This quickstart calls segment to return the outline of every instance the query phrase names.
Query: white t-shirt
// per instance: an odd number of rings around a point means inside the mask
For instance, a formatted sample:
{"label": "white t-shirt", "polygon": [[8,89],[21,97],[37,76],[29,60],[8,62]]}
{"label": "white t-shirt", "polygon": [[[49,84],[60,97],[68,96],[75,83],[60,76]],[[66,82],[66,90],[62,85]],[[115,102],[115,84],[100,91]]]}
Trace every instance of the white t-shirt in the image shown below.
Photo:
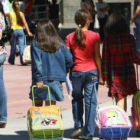
{"label": "white t-shirt", "polygon": [[2,2],[3,8],[5,13],[9,13],[10,11],[9,5],[7,3],[8,0],[0,0],[1,4]]}
{"label": "white t-shirt", "polygon": [[96,6],[97,10],[97,14],[98,18],[103,18],[108,15],[108,11],[102,12],[99,10],[102,8],[108,7],[108,4],[104,2],[100,3],[97,3]]}

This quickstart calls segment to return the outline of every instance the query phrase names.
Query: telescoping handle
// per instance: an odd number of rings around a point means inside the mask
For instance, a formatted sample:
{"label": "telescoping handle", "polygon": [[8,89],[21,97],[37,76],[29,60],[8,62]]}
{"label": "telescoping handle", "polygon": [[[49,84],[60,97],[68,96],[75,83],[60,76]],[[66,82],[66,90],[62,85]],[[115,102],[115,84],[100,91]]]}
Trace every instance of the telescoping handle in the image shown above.
{"label": "telescoping handle", "polygon": [[96,112],[99,108],[98,95],[96,87],[98,85],[98,81],[94,81],[93,87],[94,93],[95,91],[95,96],[97,100],[97,105]]}
{"label": "telescoping handle", "polygon": [[[35,88],[37,88],[36,84],[35,86],[34,84],[32,87],[32,98],[33,102],[32,100],[32,105],[35,106],[35,101],[34,92]],[[51,100],[50,87],[47,85],[42,86],[48,89],[49,104],[51,105]]]}

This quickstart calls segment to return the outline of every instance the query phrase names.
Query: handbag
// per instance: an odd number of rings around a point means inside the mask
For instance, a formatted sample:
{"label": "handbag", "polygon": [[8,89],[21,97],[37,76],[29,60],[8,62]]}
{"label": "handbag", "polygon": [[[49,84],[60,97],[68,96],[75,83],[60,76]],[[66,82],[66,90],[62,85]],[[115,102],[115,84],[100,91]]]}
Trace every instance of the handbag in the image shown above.
{"label": "handbag", "polygon": [[31,55],[30,50],[31,46],[29,45],[27,45],[26,40],[26,36],[25,38],[25,46],[22,58],[23,59],[23,63],[27,64],[31,64]]}
{"label": "handbag", "polygon": [[7,26],[6,24],[6,28],[3,32],[2,30],[2,35],[1,42],[4,42],[5,43],[11,40],[13,31],[9,26],[10,25]]}
{"label": "handbag", "polygon": [[11,29],[9,25],[5,16],[4,14],[4,19],[6,27],[5,30],[2,31],[2,37],[0,41],[4,43],[5,43],[11,40],[13,31],[13,29]]}

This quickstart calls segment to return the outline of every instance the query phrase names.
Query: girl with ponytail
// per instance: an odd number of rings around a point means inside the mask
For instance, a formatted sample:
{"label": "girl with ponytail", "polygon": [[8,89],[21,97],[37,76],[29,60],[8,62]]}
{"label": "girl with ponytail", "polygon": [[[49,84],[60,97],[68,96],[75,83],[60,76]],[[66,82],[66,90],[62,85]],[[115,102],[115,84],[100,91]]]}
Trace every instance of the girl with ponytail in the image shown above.
{"label": "girl with ponytail", "polygon": [[[90,20],[91,16],[89,12],[85,10],[81,9],[76,12],[75,17],[75,22],[78,26],[75,32],[69,34],[66,38],[66,44],[67,46],[70,50],[73,56],[74,63],[70,74],[70,78],[72,82],[73,89],[72,96],[73,97],[72,104],[72,109],[74,122],[74,126],[75,130],[70,137],[74,138],[78,138],[77,137],[83,140],[92,140],[93,136],[94,136],[95,124],[96,109],[97,105],[96,93],[94,93],[93,87],[95,82],[99,83],[99,84],[103,84],[102,74],[101,71],[101,66],[100,45],[100,38],[99,34],[94,32],[90,30],[88,30],[90,24]],[[83,119],[83,115],[84,109],[85,111],[85,124],[84,126]],[[85,110],[84,108],[84,103],[85,104]],[[98,87],[98,83],[97,86]]]}

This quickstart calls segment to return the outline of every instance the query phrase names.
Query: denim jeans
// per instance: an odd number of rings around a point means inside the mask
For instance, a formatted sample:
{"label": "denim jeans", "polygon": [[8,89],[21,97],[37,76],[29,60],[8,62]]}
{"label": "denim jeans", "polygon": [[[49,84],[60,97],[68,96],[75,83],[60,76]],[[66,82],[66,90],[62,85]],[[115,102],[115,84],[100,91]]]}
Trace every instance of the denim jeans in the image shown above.
{"label": "denim jeans", "polygon": [[6,123],[7,121],[7,96],[5,87],[3,77],[3,65],[0,65],[0,123]]}
{"label": "denim jeans", "polygon": [[25,35],[23,29],[16,29],[18,30],[13,30],[13,36],[10,42],[11,48],[9,59],[8,58],[9,63],[14,64],[16,51],[16,47],[17,41],[19,46],[20,59],[20,63],[23,64],[22,56],[23,54],[25,42]]}
{"label": "denim jeans", "polygon": [[135,23],[136,27],[134,30],[134,35],[136,39],[136,49],[138,53],[139,57],[140,55],[140,19],[136,19]]}
{"label": "denim jeans", "polygon": [[[85,102],[85,124],[84,135],[86,136],[93,137],[95,129],[95,120],[97,104],[97,96],[95,95],[94,86],[94,82],[97,81],[98,81],[98,74],[97,70],[89,70],[91,71],[79,72],[71,72],[70,78],[72,82],[73,89],[72,96],[73,98],[72,103],[72,107],[74,123],[75,129],[82,127],[83,127],[83,118],[84,108],[84,104]],[[83,104],[83,100],[84,98],[84,103]],[[84,90],[84,94],[83,92]]]}

